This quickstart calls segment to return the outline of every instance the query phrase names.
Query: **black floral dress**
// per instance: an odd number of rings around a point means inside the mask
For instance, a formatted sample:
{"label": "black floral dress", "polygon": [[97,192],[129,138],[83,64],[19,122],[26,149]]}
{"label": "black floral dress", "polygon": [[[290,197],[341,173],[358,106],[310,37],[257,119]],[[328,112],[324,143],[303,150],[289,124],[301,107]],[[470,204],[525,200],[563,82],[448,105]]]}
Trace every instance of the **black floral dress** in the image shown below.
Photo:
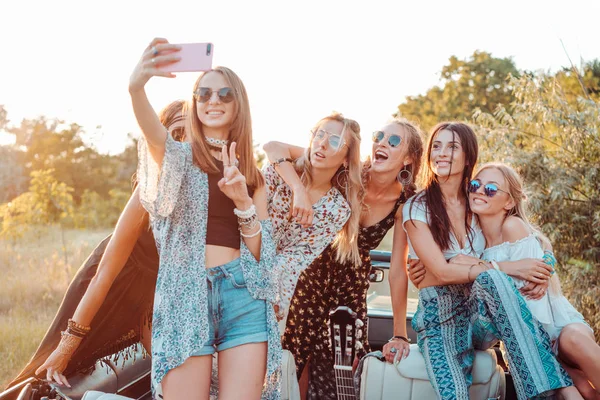
{"label": "black floral dress", "polygon": [[329,336],[329,312],[340,306],[348,306],[357,313],[357,317],[365,323],[362,328],[362,337],[363,351],[369,352],[367,333],[367,309],[366,298],[370,282],[371,264],[370,251],[378,246],[388,231],[393,227],[397,210],[406,200],[404,192],[397,201],[392,210],[384,219],[373,225],[360,229],[358,243],[362,264],[358,267],[349,263],[343,264],[337,263],[335,250],[330,245],[300,276],[292,299],[283,340],[283,348],[289,350],[294,356],[297,368],[297,374],[299,379],[306,364],[310,361],[310,382],[308,399],[337,399],[337,394],[333,369],[334,359]]}

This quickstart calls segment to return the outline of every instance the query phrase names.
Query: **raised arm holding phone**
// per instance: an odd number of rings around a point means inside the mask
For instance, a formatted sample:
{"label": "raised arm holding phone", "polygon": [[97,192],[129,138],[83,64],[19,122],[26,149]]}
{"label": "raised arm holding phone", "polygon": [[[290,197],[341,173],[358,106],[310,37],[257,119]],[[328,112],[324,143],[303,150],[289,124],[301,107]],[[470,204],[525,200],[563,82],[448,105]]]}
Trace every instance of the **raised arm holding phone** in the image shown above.
{"label": "raised arm holding phone", "polygon": [[171,66],[187,61],[180,54],[181,47],[158,37],[148,45],[130,78],[129,90],[135,115],[144,137],[140,139],[138,173],[141,203],[148,212],[160,253],[160,267],[156,288],[152,336],[152,382],[155,393],[161,385],[164,399],[203,399],[208,397],[212,366],[212,354],[219,352],[219,399],[253,399],[278,397],[281,350],[273,303],[275,299],[275,278],[272,270],[275,248],[268,219],[264,180],[256,165],[252,143],[252,127],[248,99],[244,85],[238,76],[225,66],[204,70],[192,89],[193,96],[188,116],[190,143],[178,143],[170,139],[159,122],[143,89],[152,76],[174,78]]}

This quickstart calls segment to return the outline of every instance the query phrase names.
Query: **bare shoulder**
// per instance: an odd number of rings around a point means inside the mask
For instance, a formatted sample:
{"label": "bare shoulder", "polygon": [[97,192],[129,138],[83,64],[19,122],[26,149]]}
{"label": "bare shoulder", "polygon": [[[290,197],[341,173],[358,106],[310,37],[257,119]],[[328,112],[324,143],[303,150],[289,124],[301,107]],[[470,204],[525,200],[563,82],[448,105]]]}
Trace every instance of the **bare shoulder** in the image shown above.
{"label": "bare shoulder", "polygon": [[502,236],[504,241],[513,242],[523,239],[531,234],[531,230],[529,226],[520,218],[515,216],[508,216],[504,221],[502,225]]}

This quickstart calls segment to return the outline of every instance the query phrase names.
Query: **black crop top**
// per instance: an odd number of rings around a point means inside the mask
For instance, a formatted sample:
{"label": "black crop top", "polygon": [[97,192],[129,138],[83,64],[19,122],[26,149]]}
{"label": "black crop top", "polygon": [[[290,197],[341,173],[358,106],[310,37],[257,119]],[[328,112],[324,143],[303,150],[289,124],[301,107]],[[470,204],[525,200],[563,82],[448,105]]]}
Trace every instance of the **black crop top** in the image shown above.
{"label": "black crop top", "polygon": [[[219,173],[208,174],[209,192],[208,213],[208,217],[206,241],[206,245],[216,245],[236,249],[240,249],[240,235],[237,215],[233,212],[235,206],[232,200],[223,193],[218,186],[218,181],[223,178],[223,163],[219,160],[214,160],[219,169]],[[253,195],[253,191],[248,186],[248,192],[251,198]]]}

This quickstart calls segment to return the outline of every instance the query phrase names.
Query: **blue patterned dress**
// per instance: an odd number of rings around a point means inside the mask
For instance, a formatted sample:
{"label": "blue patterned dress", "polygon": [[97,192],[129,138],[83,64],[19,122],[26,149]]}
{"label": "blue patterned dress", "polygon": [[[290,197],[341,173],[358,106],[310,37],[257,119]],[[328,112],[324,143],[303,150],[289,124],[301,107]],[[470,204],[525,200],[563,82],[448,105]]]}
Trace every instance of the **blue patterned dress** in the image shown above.
{"label": "blue patterned dress", "polygon": [[[208,175],[193,163],[191,144],[176,142],[167,134],[164,159],[160,168],[149,154],[145,139],[141,138],[138,145],[139,158],[138,173],[141,202],[150,215],[152,227],[160,257],[160,262],[154,302],[152,340],[152,383],[154,394],[165,375],[172,369],[182,365],[190,355],[201,350],[208,337],[208,315],[207,276],[205,260],[207,222],[208,218]],[[271,235],[272,229],[270,221],[261,221],[262,229],[261,253],[259,263],[241,240],[241,264],[249,292],[256,299],[261,299],[273,304],[276,298],[276,277],[274,273],[275,245]],[[262,399],[280,399],[281,346],[276,317],[273,307],[267,306],[268,341],[267,371]]]}
{"label": "blue patterned dress", "polygon": [[[476,350],[488,349],[500,341],[504,342],[507,357],[517,396],[521,400],[552,395],[554,390],[574,384],[556,358],[552,350],[550,338],[540,322],[534,317],[510,277],[500,271],[492,270],[481,273],[472,283],[427,287],[420,289],[418,309],[412,320],[413,329],[417,332],[419,348],[424,357],[428,375],[439,399],[468,400],[472,378],[471,371]],[[483,252],[484,238],[478,226],[470,232],[470,238],[462,249],[455,237],[451,237],[451,248],[443,251],[445,258],[449,259],[460,253],[478,257]],[[403,224],[413,220],[429,224],[430,213],[423,200],[418,200],[419,193],[407,202],[403,209]]]}

